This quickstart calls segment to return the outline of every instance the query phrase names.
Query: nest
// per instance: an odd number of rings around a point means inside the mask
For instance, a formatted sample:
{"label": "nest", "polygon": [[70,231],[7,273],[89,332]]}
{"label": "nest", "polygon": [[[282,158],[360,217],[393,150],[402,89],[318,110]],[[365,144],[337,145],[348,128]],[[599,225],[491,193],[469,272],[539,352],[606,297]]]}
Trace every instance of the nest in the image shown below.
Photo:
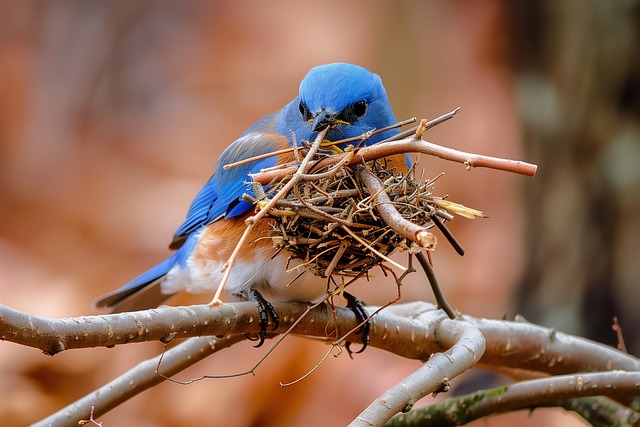
{"label": "nest", "polygon": [[[397,250],[414,250],[418,245],[397,231],[398,225],[393,226],[383,219],[378,210],[380,206],[379,194],[371,194],[357,168],[365,168],[378,179],[389,200],[385,204],[392,204],[400,217],[423,230],[422,246],[431,249],[435,248],[436,238],[427,230],[435,226],[442,230],[449,241],[459,247],[444,225],[445,221],[453,219],[453,213],[469,217],[483,216],[481,212],[470,209],[432,194],[434,179],[428,180],[416,179],[414,166],[406,174],[396,170],[383,158],[354,167],[343,166],[333,174],[319,179],[299,181],[288,193],[283,195],[267,214],[272,220],[271,238],[275,247],[287,251],[293,259],[302,260],[307,268],[318,276],[328,277],[334,274],[345,276],[357,276],[386,261],[391,253]],[[272,197],[283,189],[290,177],[271,184],[266,195]],[[326,171],[313,171],[319,175]]]}

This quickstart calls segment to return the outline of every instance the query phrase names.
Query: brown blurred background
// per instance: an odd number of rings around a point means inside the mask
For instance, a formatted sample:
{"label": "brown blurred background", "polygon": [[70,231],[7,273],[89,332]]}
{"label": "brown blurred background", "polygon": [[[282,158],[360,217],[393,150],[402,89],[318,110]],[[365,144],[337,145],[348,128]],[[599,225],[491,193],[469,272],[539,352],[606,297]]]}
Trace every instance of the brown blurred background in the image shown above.
{"label": "brown blurred background", "polygon": [[[418,160],[430,177],[446,171],[436,190],[459,202],[486,211],[490,219],[470,221],[458,218],[450,226],[468,253],[460,259],[443,240],[434,255],[436,272],[452,305],[466,314],[496,318],[520,312],[532,321],[613,344],[612,317],[618,315],[631,353],[640,354],[637,335],[640,222],[640,59],[638,52],[639,1],[544,1],[525,4],[502,1],[328,1],[309,3],[288,0],[261,2],[79,1],[2,1],[0,19],[0,303],[35,315],[56,317],[92,315],[91,302],[163,259],[171,236],[221,151],[255,121],[294,98],[299,82],[311,66],[334,61],[355,62],[381,75],[398,118],[432,118],[459,106],[463,109],[455,119],[428,132],[429,141],[464,150],[539,163],[539,175],[529,178],[488,170],[465,171],[462,166],[424,157]],[[278,386],[301,376],[317,363],[328,347],[291,337],[251,377],[206,381],[187,386],[164,384],[133,399],[100,419],[105,425],[172,426],[201,424],[235,426],[344,425],[377,396],[419,365],[372,348],[352,360],[345,355],[327,360],[312,376],[291,387]],[[162,350],[158,343],[66,352],[52,358],[13,344],[0,342],[0,425],[18,426],[39,420]],[[245,345],[227,350],[179,375],[181,379],[248,369],[264,353]],[[491,418],[477,425],[583,425],[574,415],[546,410]],[[395,285],[379,279],[352,289],[369,304],[383,304],[395,295]],[[433,300],[423,277],[417,272],[403,286],[403,300]],[[208,297],[180,296],[172,303],[183,304],[208,301]]]}

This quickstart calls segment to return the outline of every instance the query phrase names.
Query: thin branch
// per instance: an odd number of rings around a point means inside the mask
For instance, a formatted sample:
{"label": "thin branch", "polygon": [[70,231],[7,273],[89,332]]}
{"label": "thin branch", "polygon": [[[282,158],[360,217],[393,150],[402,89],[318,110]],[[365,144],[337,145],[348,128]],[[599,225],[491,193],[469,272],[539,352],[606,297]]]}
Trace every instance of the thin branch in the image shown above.
{"label": "thin branch", "polygon": [[386,262],[396,267],[399,271],[404,272],[407,270],[405,267],[394,261],[385,255],[381,253],[367,242],[360,238],[355,234],[347,227],[343,226],[343,229],[351,236],[355,239],[361,244],[377,256],[384,260]]}
{"label": "thin branch", "polygon": [[358,176],[365,184],[375,203],[375,208],[387,225],[400,235],[424,248],[434,249],[436,244],[436,240],[435,236],[424,228],[405,219],[397,210],[386,192],[383,184],[378,177],[369,170],[361,165],[357,165],[356,169]]}
{"label": "thin branch", "polygon": [[160,355],[142,362],[127,372],[68,406],[40,421],[32,425],[36,427],[51,427],[77,425],[78,421],[89,418],[91,414],[91,408],[94,407],[93,417],[97,418],[124,402],[146,390],[164,381],[169,377],[185,369],[210,355],[245,339],[243,336],[233,336],[225,338],[205,337],[192,338],[178,345],[164,353],[160,368],[164,377],[155,373]]}
{"label": "thin branch", "polygon": [[[352,156],[347,163],[348,166],[364,163],[368,161],[406,153],[420,153],[463,164],[469,169],[475,167],[483,167],[531,176],[535,175],[538,166],[524,162],[465,152],[442,146],[423,140],[422,135],[426,128],[427,123],[424,119],[414,134],[404,139],[386,142],[382,142],[358,149],[355,155],[351,152],[328,156],[317,162],[314,167],[319,169],[328,167],[342,161],[345,156]],[[272,181],[295,173],[298,167],[288,167],[252,175],[253,180],[267,186]]]}
{"label": "thin branch", "polygon": [[617,315],[613,317],[613,322],[612,329],[615,333],[617,338],[617,344],[616,346],[620,351],[627,352],[627,348],[625,342],[622,329],[618,321]]}
{"label": "thin branch", "polygon": [[371,403],[350,425],[368,427],[386,422],[399,412],[407,412],[420,399],[428,394],[448,390],[449,381],[475,365],[485,351],[485,341],[483,335],[472,323],[460,320],[444,320],[439,332],[455,338],[456,342],[447,352],[434,354],[423,366],[397,384]]}
{"label": "thin branch", "polygon": [[423,252],[417,252],[416,256],[428,280],[437,303],[438,308],[441,308],[447,315],[451,319],[456,318],[456,313],[448,302],[440,287],[431,264]]}
{"label": "thin branch", "polygon": [[[364,134],[356,137],[347,138],[340,140],[329,142],[323,143],[323,147],[326,147],[338,145],[342,145],[346,143],[358,141],[360,143],[374,135],[380,133],[385,132],[392,129],[399,128],[406,125],[416,122],[418,118],[414,117],[379,129],[372,130]],[[394,135],[396,136],[383,140],[386,141],[394,139],[398,135]]]}
{"label": "thin branch", "polygon": [[578,414],[594,427],[629,426],[636,426],[640,425],[640,412],[634,410],[632,405],[626,406],[612,399],[602,396],[588,397],[567,399],[557,403],[557,406],[561,407],[567,410],[573,411]]}
{"label": "thin branch", "polygon": [[590,396],[619,396],[640,394],[640,372],[609,371],[611,372],[585,373],[549,377],[521,382],[502,387],[480,391],[466,395],[451,398],[395,417],[386,426],[409,426],[413,425],[432,426],[455,426],[464,424],[489,415],[524,409],[532,409],[545,406],[558,406],[558,402],[570,398]]}
{"label": "thin branch", "polygon": [[[432,128],[442,123],[451,119],[460,111],[460,107],[458,107],[450,112],[442,115],[434,119],[430,120],[424,125],[424,129],[427,130]],[[410,136],[416,132],[421,125],[418,125],[406,130],[399,133],[399,134],[392,137],[383,142],[398,140],[403,139]]]}
{"label": "thin branch", "polygon": [[[404,126],[416,122],[416,117],[378,129],[373,130],[359,136],[331,142],[323,142],[321,146],[326,147],[345,144],[345,143],[357,141],[362,141],[369,138],[373,135]],[[226,170],[255,161],[271,157],[296,151],[297,145],[295,144],[291,147],[255,156],[235,162],[223,165],[223,169]],[[415,132],[416,127],[415,127],[411,133]]]}
{"label": "thin branch", "polygon": [[223,276],[211,302],[208,304],[212,307],[216,307],[222,304],[220,297],[228,279],[236,259],[240,252],[248,236],[256,225],[282,197],[286,195],[301,179],[301,175],[305,174],[312,159],[315,155],[328,130],[328,127],[318,132],[317,136],[307,154],[299,166],[291,179],[278,193],[274,195],[264,207],[256,214],[246,219],[246,227],[240,239],[236,245],[229,259],[225,264]]}

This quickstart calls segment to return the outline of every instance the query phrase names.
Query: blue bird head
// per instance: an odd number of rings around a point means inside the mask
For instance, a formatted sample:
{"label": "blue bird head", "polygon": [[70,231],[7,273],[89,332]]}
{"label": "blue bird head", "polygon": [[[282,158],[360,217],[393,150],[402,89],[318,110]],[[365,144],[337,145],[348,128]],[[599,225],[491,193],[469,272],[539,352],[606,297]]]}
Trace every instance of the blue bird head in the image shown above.
{"label": "blue bird head", "polygon": [[[298,140],[302,139],[312,141],[315,137],[317,132],[329,126],[325,139],[332,141],[359,136],[368,131],[385,127],[397,123],[380,77],[359,66],[343,63],[333,63],[312,68],[301,82],[298,96],[285,107],[279,128],[283,133],[293,132]],[[369,140],[365,141],[365,145],[373,144],[396,134],[396,129],[372,136]]]}

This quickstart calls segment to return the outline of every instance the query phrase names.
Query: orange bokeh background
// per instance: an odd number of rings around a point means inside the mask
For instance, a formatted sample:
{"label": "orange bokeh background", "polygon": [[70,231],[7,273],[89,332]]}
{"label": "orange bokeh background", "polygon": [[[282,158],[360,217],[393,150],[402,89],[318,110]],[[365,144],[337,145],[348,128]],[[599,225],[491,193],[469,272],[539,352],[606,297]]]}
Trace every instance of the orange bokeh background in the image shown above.
{"label": "orange bokeh background", "polygon": [[[381,75],[398,118],[433,118],[460,106],[460,115],[428,132],[425,139],[461,150],[525,160],[509,59],[509,37],[504,4],[498,0],[413,2],[368,1],[307,3],[288,0],[271,2],[31,2],[4,2],[0,25],[0,303],[35,315],[57,317],[92,315],[92,300],[124,283],[167,256],[167,244],[221,151],[254,122],[296,96],[298,84],[309,68],[322,63],[342,61],[360,64]],[[170,426],[203,424],[232,426],[345,425],[373,400],[420,364],[372,348],[350,360],[345,354],[329,359],[307,379],[287,388],[279,385],[302,376],[318,362],[329,347],[292,336],[252,376],[199,382],[188,386],[165,383],[137,397],[100,418],[104,425]],[[456,219],[450,227],[468,253],[461,258],[442,240],[434,255],[436,273],[453,307],[470,315],[500,318],[506,313],[523,265],[521,186],[529,178],[488,170],[466,171],[463,166],[423,156],[417,160],[429,177],[445,171],[435,190],[465,205],[486,211],[490,219]],[[159,342],[67,352],[52,357],[4,341],[0,347],[0,425],[19,426],[34,422],[68,404],[161,350]],[[245,344],[226,350],[180,374],[179,379],[236,372],[249,368],[264,352]],[[569,425],[576,417],[544,410],[495,417],[476,425]],[[352,291],[370,304],[383,304],[395,295],[395,285],[382,278],[355,286]],[[433,300],[423,276],[417,272],[403,285],[403,300]],[[203,303],[211,296],[178,296],[171,304]]]}

